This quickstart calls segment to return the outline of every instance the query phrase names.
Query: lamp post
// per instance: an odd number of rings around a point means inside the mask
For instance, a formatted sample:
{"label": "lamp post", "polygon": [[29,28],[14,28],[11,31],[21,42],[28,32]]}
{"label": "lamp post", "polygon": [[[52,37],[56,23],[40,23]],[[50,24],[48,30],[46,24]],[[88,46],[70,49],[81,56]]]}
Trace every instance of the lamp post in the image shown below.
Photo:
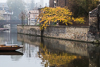
{"label": "lamp post", "polygon": [[54,0],[54,7],[56,7],[56,0]]}

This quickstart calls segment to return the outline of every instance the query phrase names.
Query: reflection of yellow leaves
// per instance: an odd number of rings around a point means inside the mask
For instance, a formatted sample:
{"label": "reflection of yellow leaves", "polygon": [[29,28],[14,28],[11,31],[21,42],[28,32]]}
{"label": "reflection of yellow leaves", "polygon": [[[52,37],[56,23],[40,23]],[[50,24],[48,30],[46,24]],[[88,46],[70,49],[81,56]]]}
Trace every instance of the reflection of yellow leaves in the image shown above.
{"label": "reflection of yellow leaves", "polygon": [[41,46],[42,50],[43,48],[44,54],[42,51],[41,54],[43,58],[41,59],[46,60],[48,60],[49,65],[51,66],[56,65],[57,66],[64,65],[69,63],[73,60],[79,58],[81,59],[81,56],[70,55],[66,53],[59,54],[50,52],[46,49],[46,47]]}

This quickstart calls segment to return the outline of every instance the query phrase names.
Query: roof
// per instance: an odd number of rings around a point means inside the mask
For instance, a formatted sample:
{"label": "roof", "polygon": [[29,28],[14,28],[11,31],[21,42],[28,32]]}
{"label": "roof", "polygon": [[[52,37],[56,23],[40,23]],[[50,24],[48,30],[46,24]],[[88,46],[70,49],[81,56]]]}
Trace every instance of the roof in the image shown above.
{"label": "roof", "polygon": [[97,8],[93,9],[93,10],[89,12],[91,18],[92,17],[97,17],[97,13],[98,9]]}
{"label": "roof", "polygon": [[33,13],[34,14],[35,13],[39,13],[39,10],[36,9],[35,11],[35,9],[33,10],[28,11],[32,14]]}

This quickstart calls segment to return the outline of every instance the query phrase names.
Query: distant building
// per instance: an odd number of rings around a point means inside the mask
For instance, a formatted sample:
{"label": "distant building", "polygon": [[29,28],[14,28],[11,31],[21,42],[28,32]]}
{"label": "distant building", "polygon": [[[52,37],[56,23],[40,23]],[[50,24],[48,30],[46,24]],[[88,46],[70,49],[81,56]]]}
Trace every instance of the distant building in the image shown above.
{"label": "distant building", "polygon": [[14,12],[10,11],[6,3],[0,3],[0,20],[11,20],[11,16],[13,13]]}
{"label": "distant building", "polygon": [[8,12],[5,12],[3,15],[4,20],[11,20],[11,15],[14,13],[12,12],[13,13]]}
{"label": "distant building", "polygon": [[28,25],[36,25],[37,23],[37,18],[39,14],[39,10],[38,9],[35,9],[31,10],[27,13],[29,13],[28,16],[29,14],[28,19]]}

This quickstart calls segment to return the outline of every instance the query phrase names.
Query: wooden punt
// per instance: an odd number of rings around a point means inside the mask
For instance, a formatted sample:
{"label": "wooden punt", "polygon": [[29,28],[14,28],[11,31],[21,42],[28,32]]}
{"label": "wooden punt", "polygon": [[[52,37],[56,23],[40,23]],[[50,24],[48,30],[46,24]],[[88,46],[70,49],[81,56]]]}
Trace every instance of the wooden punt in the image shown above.
{"label": "wooden punt", "polygon": [[14,51],[18,49],[23,48],[21,47],[16,45],[8,46],[4,45],[0,45],[0,51]]}

